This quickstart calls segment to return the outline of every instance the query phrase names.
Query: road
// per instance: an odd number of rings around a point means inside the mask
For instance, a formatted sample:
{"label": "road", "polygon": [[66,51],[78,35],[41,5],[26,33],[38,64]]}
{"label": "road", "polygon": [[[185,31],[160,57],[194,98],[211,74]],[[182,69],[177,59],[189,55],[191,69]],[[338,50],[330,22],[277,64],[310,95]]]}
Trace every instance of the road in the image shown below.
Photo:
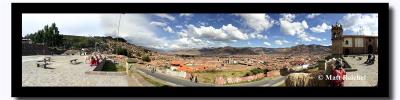
{"label": "road", "polygon": [[[215,85],[199,83],[190,82],[189,80],[180,79],[175,77],[165,75],[157,72],[153,73],[151,71],[141,68],[137,68],[137,70],[144,72],[146,74],[164,81],[172,83],[177,85],[186,86],[207,86],[205,87],[215,86]],[[252,82],[239,84],[235,85],[231,85],[234,86],[271,86],[286,79],[286,76],[279,76],[279,77],[272,79],[265,78],[261,80]]]}
{"label": "road", "polygon": [[184,86],[213,86],[211,85],[198,83],[190,82],[189,80],[185,80],[177,78],[170,76],[165,75],[157,72],[153,73],[151,71],[143,69],[144,68],[137,68],[137,70],[139,70],[145,73],[145,74],[150,75],[154,77],[162,80],[168,82],[179,85]]}
{"label": "road", "polygon": [[288,77],[286,76],[279,76],[277,77],[276,77],[272,79],[265,78],[261,80],[247,83],[243,83],[236,86],[271,86],[279,82],[283,81]]}

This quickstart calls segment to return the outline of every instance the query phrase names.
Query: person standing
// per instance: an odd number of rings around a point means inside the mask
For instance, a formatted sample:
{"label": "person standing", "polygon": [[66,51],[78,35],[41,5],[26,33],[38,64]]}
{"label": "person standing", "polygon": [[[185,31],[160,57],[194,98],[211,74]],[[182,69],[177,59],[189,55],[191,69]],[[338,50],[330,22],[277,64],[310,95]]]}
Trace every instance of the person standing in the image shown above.
{"label": "person standing", "polygon": [[90,66],[96,66],[97,65],[96,62],[97,62],[93,56],[91,56],[90,59]]}
{"label": "person standing", "polygon": [[192,74],[188,74],[190,75],[189,78],[192,83],[193,81],[193,75]]}
{"label": "person standing", "polygon": [[346,72],[341,63],[342,62],[336,61],[335,66],[335,67],[332,71],[333,78],[334,76],[335,78],[331,80],[331,83],[332,87],[343,87],[344,85],[344,77],[346,74]]}
{"label": "person standing", "polygon": [[197,76],[194,77],[194,82],[197,83],[198,81],[197,80]]}

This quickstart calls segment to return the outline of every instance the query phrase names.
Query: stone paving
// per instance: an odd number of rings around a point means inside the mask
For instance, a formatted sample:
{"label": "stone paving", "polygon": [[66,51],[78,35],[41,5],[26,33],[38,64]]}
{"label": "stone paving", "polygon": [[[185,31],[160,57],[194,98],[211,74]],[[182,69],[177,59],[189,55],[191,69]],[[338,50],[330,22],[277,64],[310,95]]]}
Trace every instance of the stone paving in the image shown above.
{"label": "stone paving", "polygon": [[[350,76],[357,77],[355,76],[365,77],[365,81],[360,78],[358,78],[362,80],[359,80],[356,78],[354,79],[356,80],[345,80],[344,86],[347,87],[367,87],[376,86],[378,81],[378,55],[375,55],[375,62],[373,65],[369,65],[363,64],[367,59],[366,55],[359,55],[354,58],[352,56],[346,57],[343,58],[348,62],[348,63],[351,67],[357,69],[357,71],[349,72],[347,72],[347,76]],[[362,57],[362,60],[358,60],[358,57]],[[387,66],[379,66],[382,67],[389,67]]]}
{"label": "stone paving", "polygon": [[[37,55],[33,56],[22,56],[22,87],[31,86],[129,86],[127,79],[130,77],[124,76],[116,76],[100,75],[96,75],[84,74],[91,69],[89,65],[84,62],[84,56],[45,56],[52,58],[49,66],[48,64],[49,69],[45,69],[40,67],[36,67],[36,61],[41,60],[45,55]],[[82,63],[75,65],[70,64],[69,60],[78,59],[78,62],[82,62]],[[133,84],[135,83],[130,83]]]}

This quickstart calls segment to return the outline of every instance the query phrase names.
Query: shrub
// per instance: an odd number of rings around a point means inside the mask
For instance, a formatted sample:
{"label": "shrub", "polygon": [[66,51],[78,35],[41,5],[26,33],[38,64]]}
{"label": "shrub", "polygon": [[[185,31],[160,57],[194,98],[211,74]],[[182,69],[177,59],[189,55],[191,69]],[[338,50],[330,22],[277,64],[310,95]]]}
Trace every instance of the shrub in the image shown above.
{"label": "shrub", "polygon": [[123,55],[128,56],[128,51],[124,48],[119,47],[115,49],[114,53],[118,54],[119,55]]}
{"label": "shrub", "polygon": [[148,62],[152,61],[151,60],[149,56],[147,55],[146,55],[142,57],[142,60]]}
{"label": "shrub", "polygon": [[265,70],[259,68],[255,68],[249,71],[253,74],[265,73]]}

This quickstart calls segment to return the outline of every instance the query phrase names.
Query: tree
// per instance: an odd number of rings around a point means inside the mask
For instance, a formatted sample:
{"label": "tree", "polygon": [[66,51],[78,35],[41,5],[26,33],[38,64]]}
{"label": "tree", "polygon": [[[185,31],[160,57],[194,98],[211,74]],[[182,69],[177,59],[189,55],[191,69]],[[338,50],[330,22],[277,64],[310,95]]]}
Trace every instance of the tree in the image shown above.
{"label": "tree", "polygon": [[43,29],[37,31],[37,32],[30,34],[29,34],[26,36],[25,37],[32,40],[32,42],[37,43],[44,43],[49,46],[59,46],[63,44],[63,36],[59,34],[58,28],[55,23],[52,23],[50,27],[47,25],[45,25]]}

